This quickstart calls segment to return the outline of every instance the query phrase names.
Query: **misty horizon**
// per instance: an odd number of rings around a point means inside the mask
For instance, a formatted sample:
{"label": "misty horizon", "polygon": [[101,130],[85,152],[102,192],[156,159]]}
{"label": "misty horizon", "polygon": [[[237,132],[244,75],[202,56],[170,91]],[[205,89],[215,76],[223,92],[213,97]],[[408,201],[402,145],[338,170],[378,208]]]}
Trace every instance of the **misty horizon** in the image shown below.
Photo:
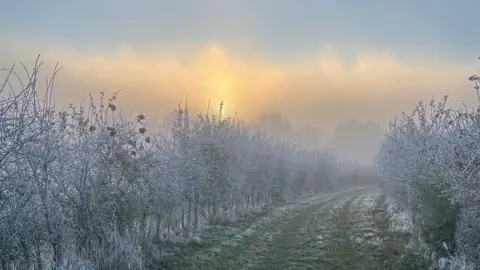
{"label": "misty horizon", "polygon": [[[357,124],[358,129],[347,132],[362,134],[360,138],[338,134],[342,126],[353,120],[386,127],[391,119],[403,111],[409,111],[421,100],[441,99],[448,93],[451,107],[475,104],[468,78],[477,65],[474,45],[480,39],[474,35],[467,35],[464,40],[457,38],[456,33],[474,33],[472,6],[478,3],[452,8],[448,1],[415,3],[411,1],[387,4],[375,1],[366,7],[354,1],[337,2],[307,1],[301,6],[280,0],[273,6],[251,1],[187,1],[182,4],[145,2],[137,3],[87,0],[73,5],[48,1],[39,6],[36,1],[8,2],[0,12],[0,23],[11,26],[4,31],[4,41],[0,46],[0,62],[7,70],[12,64],[22,62],[30,67],[39,53],[44,63],[41,74],[48,76],[57,62],[63,67],[56,80],[55,97],[57,105],[78,104],[90,94],[97,96],[103,91],[107,96],[119,90],[118,103],[125,113],[143,112],[164,122],[187,96],[192,113],[204,113],[210,101],[212,111],[216,110],[220,101],[224,102],[223,115],[237,117],[255,126],[264,115],[279,114],[293,127],[271,133],[277,137],[284,138],[295,137],[304,145],[341,148],[346,156],[359,160],[370,159],[380,137],[375,126],[370,134]],[[41,14],[52,7],[56,15],[44,20]],[[437,22],[442,14],[456,18],[445,22]],[[297,18],[286,23],[283,18]],[[275,131],[283,128],[273,125]]]}

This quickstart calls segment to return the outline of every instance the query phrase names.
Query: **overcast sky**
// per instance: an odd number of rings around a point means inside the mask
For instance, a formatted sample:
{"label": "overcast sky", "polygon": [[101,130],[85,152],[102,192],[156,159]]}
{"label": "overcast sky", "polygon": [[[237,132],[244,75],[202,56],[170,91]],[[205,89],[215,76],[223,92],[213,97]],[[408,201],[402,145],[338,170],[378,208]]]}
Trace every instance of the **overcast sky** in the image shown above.
{"label": "overcast sky", "polygon": [[459,106],[462,101],[474,105],[475,97],[467,77],[480,70],[479,51],[480,1],[468,0],[457,1],[445,0],[403,1],[373,0],[368,1],[276,0],[177,0],[171,1],[149,0],[85,0],[81,1],[18,0],[1,2],[0,15],[1,26],[0,66],[9,66],[20,61],[31,64],[38,53],[46,63],[44,74],[48,76],[48,68],[58,61],[64,67],[57,84],[57,103],[82,100],[88,94],[121,89],[120,104],[128,111],[145,110],[152,115],[165,116],[187,94],[193,109],[205,109],[210,98],[214,104],[224,100],[227,114],[237,112],[246,120],[257,119],[260,114],[278,112],[295,124],[309,124],[332,133],[338,124],[352,118],[384,123],[403,110],[411,110],[418,100],[450,94],[453,106]]}
{"label": "overcast sky", "polygon": [[0,15],[3,26],[10,35],[41,40],[45,42],[68,46],[81,51],[111,50],[121,46],[141,47],[146,46],[169,46],[177,44],[217,44],[238,47],[240,42],[248,43],[271,60],[286,60],[315,53],[328,43],[350,53],[366,50],[388,51],[396,54],[403,59],[420,56],[427,53],[458,61],[468,61],[476,54],[480,36],[476,33],[478,29],[480,2],[473,0],[451,1],[447,0],[401,1],[375,0],[363,1],[349,0],[302,0],[298,1],[280,0],[177,0],[173,1],[147,0],[128,1],[124,0],[43,1],[31,0],[3,1]]}

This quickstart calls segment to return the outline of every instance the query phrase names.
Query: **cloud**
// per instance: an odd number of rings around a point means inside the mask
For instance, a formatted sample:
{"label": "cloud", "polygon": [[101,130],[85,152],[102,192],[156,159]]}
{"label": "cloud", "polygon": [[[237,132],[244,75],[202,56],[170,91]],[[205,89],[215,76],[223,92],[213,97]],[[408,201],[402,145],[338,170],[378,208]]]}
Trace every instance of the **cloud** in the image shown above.
{"label": "cloud", "polygon": [[450,94],[454,105],[458,105],[460,101],[472,100],[474,96],[467,78],[475,69],[470,64],[456,65],[432,59],[402,61],[393,54],[378,52],[367,52],[359,53],[349,60],[342,59],[342,52],[330,48],[294,61],[272,62],[262,57],[260,52],[243,53],[216,44],[155,48],[125,47],[109,50],[90,52],[83,52],[70,48],[45,44],[21,42],[17,44],[10,42],[8,47],[2,44],[0,58],[4,67],[18,61],[33,62],[36,52],[44,52],[43,58],[50,66],[57,61],[65,68],[58,77],[57,92],[57,104],[76,102],[86,97],[88,93],[109,92],[121,89],[119,100],[125,111],[145,111],[153,115],[163,116],[175,108],[187,95],[193,110],[205,111],[210,98],[214,107],[223,99],[228,115],[237,111],[242,119],[256,120],[260,114],[279,112],[297,125],[307,124],[333,131],[338,123],[352,117],[368,120],[385,122],[403,110],[409,110],[421,99],[440,98],[445,94]]}

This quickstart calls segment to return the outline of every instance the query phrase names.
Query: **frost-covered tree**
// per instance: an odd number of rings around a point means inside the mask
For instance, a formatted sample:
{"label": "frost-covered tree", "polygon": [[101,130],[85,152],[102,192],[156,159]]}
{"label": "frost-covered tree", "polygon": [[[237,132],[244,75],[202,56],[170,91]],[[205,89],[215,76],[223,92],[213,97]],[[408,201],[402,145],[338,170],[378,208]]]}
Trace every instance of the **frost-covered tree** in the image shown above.
{"label": "frost-covered tree", "polygon": [[38,75],[42,64],[37,60],[32,72],[24,67],[25,75],[17,74],[15,69],[3,70],[5,77],[0,89],[0,259],[1,268],[42,269],[58,268],[63,269],[142,269],[152,265],[154,260],[161,260],[162,252],[157,252],[172,241],[191,236],[210,224],[233,221],[271,204],[340,188],[352,183],[354,166],[338,160],[333,151],[298,149],[293,140],[279,141],[269,137],[264,130],[254,130],[236,117],[226,118],[222,116],[222,103],[217,113],[191,116],[186,102],[175,111],[175,118],[168,132],[160,131],[154,121],[144,114],[124,116],[116,104],[117,93],[107,99],[102,92],[99,98],[90,95],[87,104],[73,105],[61,108],[53,104],[53,84],[58,68],[46,82],[44,91],[39,91]]}

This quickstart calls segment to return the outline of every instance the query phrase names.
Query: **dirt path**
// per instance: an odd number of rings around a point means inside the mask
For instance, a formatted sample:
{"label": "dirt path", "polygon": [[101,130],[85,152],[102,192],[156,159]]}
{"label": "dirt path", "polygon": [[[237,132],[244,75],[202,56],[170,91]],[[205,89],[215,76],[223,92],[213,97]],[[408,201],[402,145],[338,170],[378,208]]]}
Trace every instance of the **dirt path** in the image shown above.
{"label": "dirt path", "polygon": [[401,243],[388,231],[388,223],[384,207],[380,204],[375,202],[379,194],[377,190],[372,188],[361,188],[317,197],[285,205],[254,221],[237,224],[237,226],[221,227],[214,228],[203,237],[205,242],[195,248],[187,249],[181,252],[174,264],[170,265],[171,269],[395,269],[395,265],[399,258],[401,245],[392,245],[392,243]]}

